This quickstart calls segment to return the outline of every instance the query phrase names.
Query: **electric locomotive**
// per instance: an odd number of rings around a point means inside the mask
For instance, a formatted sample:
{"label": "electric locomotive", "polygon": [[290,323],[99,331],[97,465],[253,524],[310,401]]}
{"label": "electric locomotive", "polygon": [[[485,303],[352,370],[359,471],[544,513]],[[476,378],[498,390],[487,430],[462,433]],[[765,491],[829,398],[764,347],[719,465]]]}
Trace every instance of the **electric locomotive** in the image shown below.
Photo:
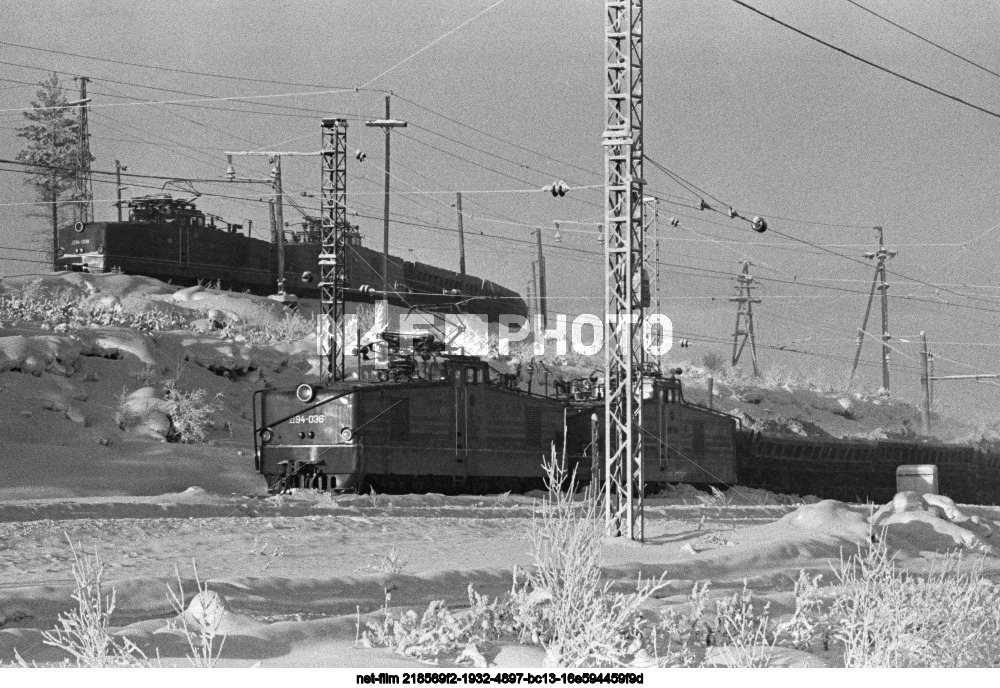
{"label": "electric locomotive", "polygon": [[382,333],[389,352],[388,368],[361,369],[359,379],[332,382],[323,387],[302,383],[295,391],[263,390],[254,393],[255,469],[263,475],[271,492],[300,487],[339,491],[475,493],[522,491],[544,487],[542,460],[556,445],[561,458],[565,442],[567,467],[587,481],[596,446],[591,435],[591,417],[598,406],[591,400],[576,402],[519,390],[513,375],[497,373],[480,357],[445,354],[433,334],[420,335],[410,341],[397,333]]}
{"label": "electric locomotive", "polygon": [[[58,264],[68,270],[95,272],[118,270],[127,274],[145,275],[186,287],[204,281],[218,281],[226,288],[266,295],[274,293],[278,280],[276,244],[242,234],[243,226],[198,210],[191,199],[174,198],[168,193],[127,200],[128,221],[78,223],[58,229]],[[495,323],[503,315],[528,316],[527,305],[518,293],[485,279],[462,275],[450,270],[389,256],[385,297],[393,305],[407,308],[417,306],[483,315]],[[283,230],[285,266],[283,283],[287,292],[303,298],[321,298],[318,282],[321,245],[321,223],[318,218],[307,217],[300,230]],[[354,224],[343,230],[347,251],[346,273],[356,286],[382,286],[382,253],[362,246],[359,228]],[[376,299],[365,290],[356,288],[345,294],[351,302],[372,302]]]}
{"label": "electric locomotive", "polygon": [[128,274],[140,274],[186,286],[196,284],[201,280],[219,281],[229,288],[257,290],[274,285],[270,243],[242,235],[242,225],[227,222],[198,210],[191,200],[176,199],[167,194],[133,198],[127,202],[129,220],[121,222],[80,222],[58,229],[57,263],[66,269],[90,272],[104,272],[116,269]]}
{"label": "electric locomotive", "polygon": [[[646,490],[652,492],[661,490],[669,483],[687,483],[702,487],[715,486],[723,488],[736,483],[738,458],[745,439],[741,421],[737,417],[687,402],[684,398],[679,368],[670,370],[665,377],[655,365],[648,365],[644,370],[635,372],[642,375],[643,385],[642,417],[643,475]],[[594,434],[596,450],[590,455],[598,457],[587,474],[590,479],[603,480],[605,467],[603,459],[604,433],[603,382],[594,377],[557,383],[555,387],[558,398],[567,403],[597,402]],[[577,416],[570,424],[567,436],[581,438],[588,434]]]}

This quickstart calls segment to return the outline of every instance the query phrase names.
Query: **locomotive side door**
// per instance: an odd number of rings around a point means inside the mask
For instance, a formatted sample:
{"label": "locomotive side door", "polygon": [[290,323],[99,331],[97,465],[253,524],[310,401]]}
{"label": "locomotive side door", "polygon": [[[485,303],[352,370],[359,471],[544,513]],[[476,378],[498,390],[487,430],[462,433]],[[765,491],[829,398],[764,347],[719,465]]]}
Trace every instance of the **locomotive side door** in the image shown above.
{"label": "locomotive side door", "polygon": [[668,469],[668,445],[669,441],[668,428],[668,422],[667,395],[665,390],[659,390],[656,396],[657,418],[657,427],[658,445],[657,450],[659,471],[664,472]]}
{"label": "locomotive side door", "polygon": [[457,365],[452,367],[451,373],[454,392],[455,433],[454,438],[454,450],[457,463],[463,463],[468,450],[468,443],[467,390],[465,384],[466,367]]}
{"label": "locomotive side door", "polygon": [[185,224],[177,223],[178,234],[178,261],[179,265],[188,265],[190,258],[189,254],[190,246],[190,228]]}

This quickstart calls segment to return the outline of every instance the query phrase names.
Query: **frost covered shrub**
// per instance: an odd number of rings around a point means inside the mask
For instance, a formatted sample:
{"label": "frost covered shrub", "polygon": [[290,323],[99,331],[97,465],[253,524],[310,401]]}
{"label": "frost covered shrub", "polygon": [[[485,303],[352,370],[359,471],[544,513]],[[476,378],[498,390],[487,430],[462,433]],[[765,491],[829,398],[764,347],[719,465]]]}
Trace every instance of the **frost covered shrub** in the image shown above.
{"label": "frost covered shrub", "polygon": [[840,588],[832,603],[830,614],[835,636],[843,645],[845,667],[1000,667],[1000,607],[996,602],[997,588],[983,577],[981,559],[963,573],[960,554],[949,555],[928,574],[916,575],[902,570],[887,549],[884,537],[878,543],[842,562],[838,574]]}
{"label": "frost covered shrub", "polygon": [[601,503],[596,497],[594,485],[588,487],[581,502],[573,499],[576,486],[575,473],[567,474],[564,455],[560,462],[553,447],[552,456],[543,463],[548,493],[535,513],[531,532],[534,566],[527,576],[526,588],[530,593],[521,608],[525,618],[523,623],[546,649],[551,664],[566,667],[623,666],[643,647],[644,633],[649,629],[640,612],[641,605],[665,585],[662,581],[638,581],[636,592],[628,594],[612,593],[611,582],[603,582],[600,568],[601,544],[604,534]]}
{"label": "frost covered shrub", "polygon": [[269,309],[262,306],[256,306],[238,318],[226,322],[222,329],[222,337],[235,338],[240,337],[253,346],[262,346],[277,342],[296,342],[315,334],[315,326],[312,321],[295,312],[288,310],[278,315]]}
{"label": "frost covered shrub", "polygon": [[769,604],[765,603],[759,612],[755,607],[752,594],[745,580],[742,590],[737,591],[730,597],[717,601],[714,635],[718,644],[726,649],[722,654],[725,660],[725,665],[731,667],[765,667],[769,665],[775,642],[774,636],[768,633],[769,611]]}
{"label": "frost covered shrub", "polygon": [[[115,607],[115,593],[112,589],[110,596],[105,595],[101,588],[104,567],[96,552],[92,556],[80,551],[70,542],[73,559],[72,570],[75,582],[75,590],[71,597],[77,604],[76,609],[59,615],[57,627],[50,631],[42,631],[43,643],[58,648],[70,654],[77,667],[103,668],[148,666],[147,658],[137,646],[126,638],[115,638],[110,631],[110,619]],[[28,666],[18,654],[17,659],[22,666]]]}
{"label": "frost covered shrub", "polygon": [[171,380],[165,383],[163,397],[169,407],[167,414],[170,418],[172,427],[169,440],[184,443],[193,443],[205,441],[208,429],[214,427],[213,415],[222,410],[221,394],[217,394],[210,402],[207,390],[182,391],[178,388],[176,382]]}
{"label": "frost covered shrub", "polygon": [[175,329],[186,324],[186,318],[154,308],[149,308],[136,312],[125,311],[120,304],[110,305],[98,303],[88,303],[89,295],[74,289],[46,289],[39,279],[21,288],[0,294],[0,320],[40,322],[44,328],[65,330],[86,327],[103,327],[116,326],[148,331]]}
{"label": "frost covered shrub", "polygon": [[603,526],[600,503],[589,489],[580,502],[574,499],[576,480],[556,457],[554,448],[551,459],[544,461],[549,493],[537,510],[530,535],[533,546],[534,567],[523,575],[515,568],[512,592],[493,601],[469,588],[470,608],[463,613],[450,612],[441,601],[432,603],[422,616],[411,610],[396,619],[388,611],[388,591],[382,625],[368,624],[362,633],[360,619],[358,625],[359,640],[363,645],[391,647],[402,654],[426,659],[470,647],[484,641],[504,639],[544,646],[550,665],[570,667],[611,667],[628,665],[653,636],[653,625],[640,613],[640,607],[665,584],[661,581],[639,582],[635,593],[622,594],[611,591],[612,583],[601,579],[600,555]]}
{"label": "frost covered shrub", "polygon": [[795,607],[792,617],[777,626],[776,635],[779,643],[800,650],[809,651],[821,646],[825,651],[830,649],[831,629],[826,597],[820,586],[822,575],[811,576],[804,571],[800,571],[800,574],[794,585]]}

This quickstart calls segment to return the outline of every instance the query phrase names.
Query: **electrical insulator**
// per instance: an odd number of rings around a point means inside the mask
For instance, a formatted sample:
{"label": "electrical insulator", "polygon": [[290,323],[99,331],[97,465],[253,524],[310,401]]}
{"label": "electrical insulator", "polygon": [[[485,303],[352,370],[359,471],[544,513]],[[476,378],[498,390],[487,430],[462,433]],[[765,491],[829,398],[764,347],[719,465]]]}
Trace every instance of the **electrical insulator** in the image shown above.
{"label": "electrical insulator", "polygon": [[597,224],[597,240],[599,244],[604,244],[603,228],[602,224]]}
{"label": "electrical insulator", "polygon": [[679,346],[682,348],[686,348],[690,346],[690,344],[689,340],[685,339],[681,339],[680,341],[679,339]]}
{"label": "electrical insulator", "polygon": [[554,239],[556,243],[561,243],[562,239],[561,234],[559,230],[559,223],[557,222],[553,224],[555,224],[555,230]]}
{"label": "electrical insulator", "polygon": [[360,162],[364,162],[368,155],[359,149],[357,149],[355,154],[355,158]]}
{"label": "electrical insulator", "polygon": [[569,189],[568,185],[562,180],[554,181],[551,186],[543,187],[550,191],[554,197],[563,197]]}
{"label": "electrical insulator", "polygon": [[759,216],[755,216],[752,220],[752,226],[754,230],[759,233],[764,233],[768,227],[767,223],[764,219]]}
{"label": "electrical insulator", "polygon": [[705,200],[700,198],[699,201],[699,210],[706,210],[710,209],[710,207]]}
{"label": "electrical insulator", "polygon": [[672,227],[676,227],[679,226],[679,221],[676,217],[671,217],[669,222]]}
{"label": "electrical insulator", "polygon": [[729,217],[731,218],[735,218],[739,217],[739,214],[733,208],[729,208]]}

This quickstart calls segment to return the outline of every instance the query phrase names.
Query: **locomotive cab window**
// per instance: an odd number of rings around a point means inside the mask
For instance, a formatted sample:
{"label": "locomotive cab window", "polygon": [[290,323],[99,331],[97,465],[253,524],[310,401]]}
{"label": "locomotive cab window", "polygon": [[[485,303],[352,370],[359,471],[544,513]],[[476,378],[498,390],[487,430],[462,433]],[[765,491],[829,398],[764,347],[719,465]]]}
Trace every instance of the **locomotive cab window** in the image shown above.
{"label": "locomotive cab window", "polygon": [[466,384],[475,384],[478,382],[477,375],[477,369],[469,367],[465,369],[466,375]]}

